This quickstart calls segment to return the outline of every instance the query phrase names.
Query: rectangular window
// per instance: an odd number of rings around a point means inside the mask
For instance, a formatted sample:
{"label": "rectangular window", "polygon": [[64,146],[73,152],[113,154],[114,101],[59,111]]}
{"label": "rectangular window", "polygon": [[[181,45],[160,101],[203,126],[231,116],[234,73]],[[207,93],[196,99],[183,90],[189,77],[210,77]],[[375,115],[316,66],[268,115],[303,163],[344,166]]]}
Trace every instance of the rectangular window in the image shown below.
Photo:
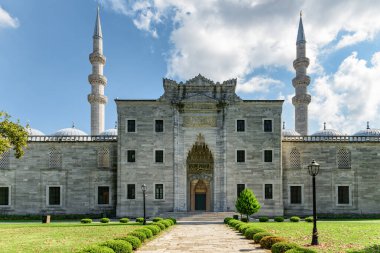
{"label": "rectangular window", "polygon": [[264,162],[272,162],[273,158],[273,154],[272,150],[264,150]]}
{"label": "rectangular window", "polygon": [[239,197],[241,193],[245,188],[245,184],[237,184],[237,197]]}
{"label": "rectangular window", "polygon": [[98,189],[98,204],[101,205],[108,205],[109,203],[109,187],[107,186],[99,186]]}
{"label": "rectangular window", "polygon": [[127,187],[127,199],[135,199],[135,184],[128,184]]}
{"label": "rectangular window", "polygon": [[164,128],[163,120],[155,120],[155,132],[163,132]]}
{"label": "rectangular window", "polygon": [[48,204],[51,205],[61,205],[61,187],[57,186],[53,186],[55,187],[49,187],[48,192],[49,196],[48,197]]}
{"label": "rectangular window", "polygon": [[9,204],[9,187],[0,187],[0,205],[4,205],[8,206]]}
{"label": "rectangular window", "polygon": [[265,187],[265,193],[264,198],[267,199],[273,199],[273,185],[271,184],[265,184],[264,189]]}
{"label": "rectangular window", "polygon": [[236,131],[239,132],[244,132],[245,130],[245,120],[237,120],[236,123]]}
{"label": "rectangular window", "polygon": [[290,203],[293,204],[301,204],[302,202],[302,187],[300,186],[290,186]]}
{"label": "rectangular window", "polygon": [[342,204],[346,205],[350,204],[349,187],[350,186],[338,186],[338,204]]}
{"label": "rectangular window", "polygon": [[163,163],[164,159],[164,154],[163,150],[155,150],[155,162],[158,163]]}
{"label": "rectangular window", "polygon": [[237,150],[236,153],[236,161],[239,163],[244,163],[245,161],[245,150]]}
{"label": "rectangular window", "polygon": [[136,132],[136,124],[135,120],[127,120],[127,132]]}
{"label": "rectangular window", "polygon": [[263,125],[264,123],[264,132],[272,132],[272,120],[264,120]]}
{"label": "rectangular window", "polygon": [[155,199],[163,199],[164,193],[163,184],[155,184]]}
{"label": "rectangular window", "polygon": [[128,150],[127,153],[127,162],[135,162],[135,150]]}

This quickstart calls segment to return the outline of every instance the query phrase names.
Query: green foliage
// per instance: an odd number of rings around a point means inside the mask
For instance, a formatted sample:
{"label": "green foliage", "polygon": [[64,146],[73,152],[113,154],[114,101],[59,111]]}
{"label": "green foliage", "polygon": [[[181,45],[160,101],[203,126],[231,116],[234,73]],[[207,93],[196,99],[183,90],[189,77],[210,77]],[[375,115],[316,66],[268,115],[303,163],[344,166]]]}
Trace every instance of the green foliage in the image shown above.
{"label": "green foliage", "polygon": [[171,226],[175,224],[173,220],[171,219],[167,219],[163,220],[166,221],[170,223],[170,227]]}
{"label": "green foliage", "polygon": [[251,227],[246,229],[244,233],[244,236],[248,239],[253,239],[253,236],[258,233],[267,232],[264,229],[251,226]]}
{"label": "green foliage", "polygon": [[310,216],[305,218],[305,222],[313,222],[313,218],[314,217]]}
{"label": "green foliage", "polygon": [[295,248],[293,249],[288,250],[284,253],[317,253],[316,251],[312,249],[302,248]]}
{"label": "green foliage", "polygon": [[144,242],[147,238],[146,234],[144,232],[138,231],[134,230],[136,231],[133,231],[127,234],[129,235],[137,237],[142,242]]}
{"label": "green foliage", "polygon": [[170,227],[172,225],[170,221],[166,220],[160,220],[162,221],[158,221],[157,223],[161,223],[161,224],[165,225],[166,228]]}
{"label": "green foliage", "polygon": [[268,222],[269,220],[269,218],[264,216],[259,218],[259,222]]}
{"label": "green foliage", "polygon": [[241,220],[243,222],[248,222],[248,218],[244,217],[242,217]]}
{"label": "green foliage", "polygon": [[234,216],[233,214],[233,219],[238,220],[239,220],[239,215],[235,214]]}
{"label": "green foliage", "polygon": [[238,228],[239,232],[243,233],[245,230],[252,226],[252,225],[244,223],[242,223]]}
{"label": "green foliage", "polygon": [[236,224],[240,224],[241,222],[241,221],[233,219],[229,221],[228,224],[230,227],[235,227]]}
{"label": "green foliage", "polygon": [[229,221],[233,219],[234,218],[229,217],[225,217],[227,218],[224,218],[224,224],[227,224],[228,222]]}
{"label": "green foliage", "polygon": [[175,218],[170,217],[166,218],[172,220],[175,225],[177,222]]}
{"label": "green foliage", "polygon": [[127,218],[122,218],[118,221],[120,221],[120,223],[128,223],[130,220]]}
{"label": "green foliage", "polygon": [[110,221],[110,219],[108,218],[101,218],[100,221],[102,223],[109,223]]}
{"label": "green foliage", "polygon": [[245,188],[240,194],[235,204],[236,209],[239,213],[244,214],[247,216],[247,220],[249,219],[249,215],[251,215],[259,211],[261,207],[252,190]]}
{"label": "green foliage", "polygon": [[134,230],[138,232],[143,232],[146,236],[146,238],[151,238],[153,235],[152,231],[149,229],[145,227],[141,228]]}
{"label": "green foliage", "polygon": [[245,234],[246,230],[253,227],[254,229],[255,225],[251,223],[248,224],[246,224],[247,226],[242,227],[241,232],[243,235]]}
{"label": "green foliage", "polygon": [[276,218],[275,216],[274,221],[279,222],[283,222],[284,221],[284,217],[280,216],[277,217]]}
{"label": "green foliage", "polygon": [[115,251],[108,247],[96,245],[92,245],[85,248],[78,252],[81,253],[114,253]]}
{"label": "green foliage", "polygon": [[376,244],[378,245],[374,245],[363,248],[365,249],[357,250],[349,251],[349,253],[380,253],[380,244]]}
{"label": "green foliage", "polygon": [[285,240],[285,239],[280,237],[274,236],[266,236],[262,238],[259,243],[260,243],[260,246],[265,249],[271,249],[272,247],[275,243],[284,242]]}
{"label": "green foliage", "polygon": [[156,225],[150,225],[143,227],[146,228],[150,230],[152,230],[150,231],[154,234],[152,235],[156,235],[161,231],[160,227],[159,227]]}
{"label": "green foliage", "polygon": [[299,222],[300,221],[300,217],[296,216],[292,216],[290,219],[291,222]]}
{"label": "green foliage", "polygon": [[163,218],[159,217],[155,217],[154,219],[153,217],[153,222],[157,222],[161,220],[163,220]]}
{"label": "green foliage", "polygon": [[279,242],[272,245],[271,250],[272,253],[284,253],[290,249],[299,248],[299,246],[298,245],[294,243],[284,242]]}
{"label": "green foliage", "polygon": [[162,230],[160,231],[165,230],[166,226],[163,224],[158,222],[154,222],[153,224],[152,222],[152,225],[156,225]]}
{"label": "green foliage", "polygon": [[24,153],[24,149],[27,145],[28,133],[25,128],[20,125],[19,122],[15,123],[10,120],[10,116],[4,112],[0,112],[0,156],[11,148],[15,151],[15,158],[21,158]]}
{"label": "green foliage", "polygon": [[132,246],[133,250],[135,250],[140,247],[141,247],[141,242],[139,238],[131,235],[127,235],[129,236],[121,237],[120,237],[115,240],[123,240],[129,242]]}
{"label": "green foliage", "polygon": [[141,223],[145,222],[144,221],[144,218],[142,217],[138,217],[137,219],[136,217],[136,222]]}
{"label": "green foliage", "polygon": [[100,244],[100,246],[104,246],[110,248],[116,253],[132,253],[132,246],[129,242],[121,240],[109,240],[105,242]]}
{"label": "green foliage", "polygon": [[240,226],[241,225],[246,224],[240,221],[239,221],[233,225],[234,229],[238,230]]}
{"label": "green foliage", "polygon": [[268,232],[259,232],[255,234],[254,234],[252,238],[253,239],[255,243],[259,243],[262,238],[268,236],[272,236],[274,235]]}
{"label": "green foliage", "polygon": [[92,219],[86,218],[83,219],[82,218],[80,222],[84,224],[92,223]]}

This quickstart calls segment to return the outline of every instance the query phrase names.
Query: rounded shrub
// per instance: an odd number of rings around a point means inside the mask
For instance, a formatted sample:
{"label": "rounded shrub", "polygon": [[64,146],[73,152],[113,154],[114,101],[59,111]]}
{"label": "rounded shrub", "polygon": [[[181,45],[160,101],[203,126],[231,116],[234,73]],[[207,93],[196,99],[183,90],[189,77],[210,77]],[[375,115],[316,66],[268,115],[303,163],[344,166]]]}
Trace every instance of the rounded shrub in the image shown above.
{"label": "rounded shrub", "polygon": [[229,221],[233,219],[234,218],[229,217],[225,217],[227,218],[224,218],[224,224],[228,224]]}
{"label": "rounded shrub", "polygon": [[242,232],[244,231],[252,225],[246,224],[244,224],[244,223],[240,225],[238,229],[240,233],[244,233]]}
{"label": "rounded shrub", "polygon": [[241,220],[243,222],[248,222],[248,218],[244,217],[242,217]]}
{"label": "rounded shrub", "polygon": [[277,217],[276,218],[275,216],[274,221],[279,222],[283,222],[284,221],[284,217],[280,216]]}
{"label": "rounded shrub", "polygon": [[164,225],[165,225],[166,229],[167,228],[171,226],[171,223],[169,221],[165,220],[162,220],[156,223],[160,223]]}
{"label": "rounded shrub", "polygon": [[259,243],[260,243],[260,246],[265,249],[271,249],[274,244],[277,243],[281,242],[285,242],[285,239],[280,237],[274,236],[266,236],[262,238]]}
{"label": "rounded shrub", "polygon": [[154,222],[153,224],[152,222],[152,225],[156,225],[162,230],[160,231],[165,230],[166,226],[163,224],[158,222]]}
{"label": "rounded shrub", "polygon": [[175,218],[170,217],[166,218],[172,220],[175,225],[177,222]]}
{"label": "rounded shrub", "polygon": [[233,215],[233,219],[238,220],[239,220],[239,215],[235,215],[237,214]]}
{"label": "rounded shrub", "polygon": [[316,251],[312,249],[302,248],[295,248],[293,249],[288,250],[284,253],[316,253]]}
{"label": "rounded shrub", "polygon": [[255,243],[259,243],[262,238],[268,236],[272,236],[274,235],[268,232],[259,232],[255,234],[254,234],[252,238],[253,239]]}
{"label": "rounded shrub", "polygon": [[85,248],[78,252],[79,253],[114,253],[115,251],[108,247],[96,245],[92,245]]}
{"label": "rounded shrub", "polygon": [[147,238],[145,234],[146,233],[141,232],[134,230],[136,231],[131,231],[133,232],[128,233],[128,235],[134,236],[140,239],[141,242],[144,242]]}
{"label": "rounded shrub", "polygon": [[100,221],[102,223],[109,223],[110,221],[110,219],[108,218],[101,218]]}
{"label": "rounded shrub", "polygon": [[150,225],[143,227],[146,228],[150,230],[152,230],[150,231],[154,234],[152,235],[156,235],[161,231],[160,227],[159,227],[156,225]]}
{"label": "rounded shrub", "polygon": [[153,222],[157,222],[161,220],[163,220],[163,218],[159,217],[155,217],[154,219],[153,217]]}
{"label": "rounded shrub", "polygon": [[132,253],[132,246],[129,242],[121,240],[110,240],[100,244],[100,246],[105,246],[112,249],[115,253]]}
{"label": "rounded shrub", "polygon": [[273,244],[271,248],[271,252],[274,253],[284,253],[289,250],[292,249],[299,248],[299,246],[298,245],[294,243],[284,242],[279,242],[274,244]]}
{"label": "rounded shrub", "polygon": [[142,217],[138,217],[137,219],[136,217],[136,222],[141,223],[145,222],[144,221],[144,218]]}
{"label": "rounded shrub", "polygon": [[241,229],[241,233],[244,235],[247,229],[254,227],[256,226],[253,224],[247,224],[247,226],[245,226]]}
{"label": "rounded shrub", "polygon": [[153,235],[152,231],[149,229],[145,227],[141,228],[139,228],[134,231],[143,232],[146,236],[147,238],[151,238]]}
{"label": "rounded shrub", "polygon": [[261,222],[268,222],[269,220],[269,218],[264,216],[265,217],[260,217],[259,220]]}
{"label": "rounded shrub", "polygon": [[130,220],[127,218],[122,218],[118,221],[120,221],[120,223],[128,223]]}
{"label": "rounded shrub", "polygon": [[296,216],[292,216],[290,219],[291,222],[299,222],[300,221],[300,217]]}
{"label": "rounded shrub", "polygon": [[169,222],[171,226],[175,224],[173,220],[169,219],[165,219],[165,221]]}
{"label": "rounded shrub", "polygon": [[266,232],[265,230],[261,228],[254,227],[250,226],[252,227],[246,229],[244,235],[247,239],[253,239],[253,236],[258,233],[261,233]]}
{"label": "rounded shrub", "polygon": [[140,247],[141,247],[141,242],[139,238],[135,236],[130,235],[126,235],[128,236],[116,238],[116,240],[123,240],[129,242],[132,246],[133,250],[135,250]]}
{"label": "rounded shrub", "polygon": [[83,220],[82,218],[80,222],[83,224],[85,224],[92,223],[92,219],[88,218],[84,218]]}
{"label": "rounded shrub", "polygon": [[233,227],[237,224],[241,222],[238,220],[233,219],[229,221],[228,224],[230,227]]}
{"label": "rounded shrub", "polygon": [[305,222],[313,222],[313,218],[314,217],[310,216],[305,218]]}

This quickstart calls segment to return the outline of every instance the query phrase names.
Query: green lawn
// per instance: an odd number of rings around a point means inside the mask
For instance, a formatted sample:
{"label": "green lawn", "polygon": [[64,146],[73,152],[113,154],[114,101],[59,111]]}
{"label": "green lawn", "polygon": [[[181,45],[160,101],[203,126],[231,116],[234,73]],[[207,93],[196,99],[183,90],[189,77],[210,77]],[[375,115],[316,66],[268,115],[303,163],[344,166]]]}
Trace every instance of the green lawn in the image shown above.
{"label": "green lawn", "polygon": [[115,223],[104,224],[98,223],[87,224],[73,223],[66,223],[58,223],[44,224],[38,223],[0,224],[0,252],[52,252],[56,253],[61,252],[73,252],[89,244],[101,242],[121,236],[125,235],[129,232],[141,226],[134,223],[129,224]]}
{"label": "green lawn", "polygon": [[[346,252],[352,249],[360,249],[375,244],[380,244],[380,220],[356,220],[352,221],[318,221],[317,227],[319,234],[319,240],[320,246],[314,248],[319,252],[332,252],[336,253],[341,252]],[[284,237],[303,246],[310,245],[312,230],[312,223],[307,223],[302,221],[298,223],[288,222],[280,222],[256,223],[258,227],[261,227],[279,236]]]}

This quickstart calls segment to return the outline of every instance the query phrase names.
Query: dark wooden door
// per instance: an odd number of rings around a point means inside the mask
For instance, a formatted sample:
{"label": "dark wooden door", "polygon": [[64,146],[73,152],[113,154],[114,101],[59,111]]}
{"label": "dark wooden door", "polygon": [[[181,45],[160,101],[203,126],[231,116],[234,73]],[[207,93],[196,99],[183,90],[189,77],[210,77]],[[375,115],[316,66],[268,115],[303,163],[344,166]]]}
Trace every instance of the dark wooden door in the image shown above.
{"label": "dark wooden door", "polygon": [[200,193],[196,193],[195,196],[195,210],[201,210],[205,211],[206,209],[206,194],[204,193],[198,194]]}

